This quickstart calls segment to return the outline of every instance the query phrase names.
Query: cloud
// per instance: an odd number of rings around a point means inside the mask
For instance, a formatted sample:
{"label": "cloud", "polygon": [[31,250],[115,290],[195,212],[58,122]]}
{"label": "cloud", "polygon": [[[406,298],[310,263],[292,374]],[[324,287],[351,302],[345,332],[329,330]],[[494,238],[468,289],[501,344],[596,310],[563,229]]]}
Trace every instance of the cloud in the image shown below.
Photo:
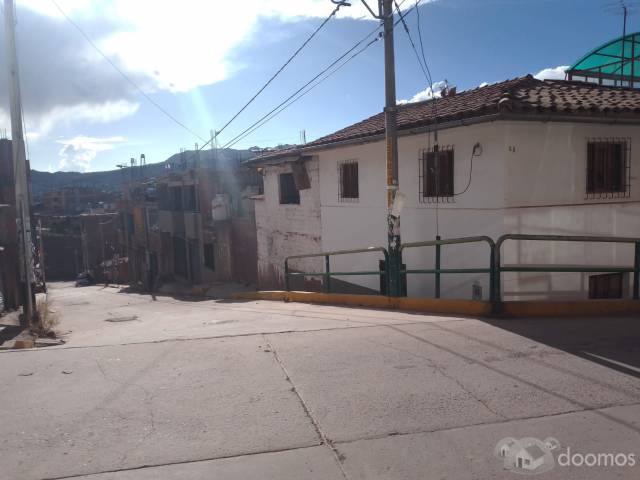
{"label": "cloud", "polygon": [[565,71],[571,67],[569,66],[559,66],[554,68],[546,68],[537,73],[534,77],[540,80],[565,80]]}
{"label": "cloud", "polygon": [[64,171],[79,171],[86,172],[91,170],[91,163],[99,153],[115,149],[120,144],[127,140],[121,136],[117,136],[105,138],[99,138],[83,136],[78,136],[67,140],[58,140],[56,143],[63,145],[59,152],[59,170]]}
{"label": "cloud", "polygon": [[[40,14],[26,8],[19,8],[17,14],[18,23],[16,29],[21,89],[25,121],[31,138],[46,136],[56,125],[78,123],[107,123],[135,113],[139,107],[134,89],[85,42],[69,24],[55,17]],[[115,28],[113,23],[106,19],[102,21],[87,20],[88,29],[99,36]],[[5,106],[9,104],[7,75],[0,75],[0,105]],[[130,75],[145,88],[153,88],[153,82],[134,72]],[[0,109],[0,128],[8,127],[8,108]],[[3,47],[0,51],[0,65],[5,65],[5,53]],[[41,3],[52,4],[48,1]]]}
{"label": "cloud", "polygon": [[[151,94],[159,90],[182,92],[229,78],[238,68],[234,55],[238,48],[249,43],[264,42],[261,21],[274,19],[286,23],[312,18],[317,24],[336,7],[327,0],[240,0],[229,2],[193,0],[180,0],[179,5],[174,2],[150,0],[56,0],[61,7],[108,56],[112,61],[146,92]],[[17,25],[16,30],[23,105],[28,130],[32,139],[45,137],[58,124],[107,123],[135,114],[138,109],[139,92],[105,61],[64,17],[51,0],[17,0]],[[337,18],[372,18],[359,1],[340,9]],[[0,75],[0,106],[8,105],[7,75]],[[8,127],[8,112],[0,107],[0,128]],[[0,47],[0,65],[5,65],[4,49]],[[281,30],[283,37],[289,34],[286,25]],[[413,2],[406,2],[406,9]]]}
{"label": "cloud", "polygon": [[[310,18],[326,18],[335,6],[327,0],[253,0],[219,1],[181,0],[178,5],[174,2],[151,0],[57,0],[67,14],[80,24],[111,59],[128,72],[133,72],[146,78],[155,88],[175,92],[187,91],[228,78],[237,67],[233,62],[232,55],[236,48],[251,40],[256,40],[260,21],[268,18],[287,22]],[[49,0],[17,0],[24,6],[54,21],[65,23],[60,13]],[[359,18],[373,20],[361,2],[340,8],[336,18]],[[102,21],[109,23],[107,28],[99,29],[95,24]],[[64,26],[78,36],[70,24]],[[411,7],[413,2],[407,2],[404,9]]]}
{"label": "cloud", "polygon": [[433,91],[430,85],[425,89],[415,94],[412,98],[408,100],[404,99],[397,102],[398,104],[402,104],[413,103],[441,97],[443,90],[447,87],[453,87],[453,85],[449,85],[445,79],[444,81],[433,82]]}

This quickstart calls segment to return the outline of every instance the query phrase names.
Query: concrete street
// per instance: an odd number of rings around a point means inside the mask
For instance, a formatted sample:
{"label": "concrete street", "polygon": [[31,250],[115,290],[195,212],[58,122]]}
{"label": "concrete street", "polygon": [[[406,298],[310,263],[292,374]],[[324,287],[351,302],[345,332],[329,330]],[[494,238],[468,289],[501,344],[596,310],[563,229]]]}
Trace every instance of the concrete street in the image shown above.
{"label": "concrete street", "polygon": [[95,480],[168,479],[325,479],[517,479],[493,453],[498,440],[507,437],[557,438],[560,452],[636,454],[635,466],[557,466],[538,478],[567,479],[640,479],[640,318],[616,318],[517,320],[473,319],[264,301],[186,300],[129,293],[99,286],[75,288],[68,284],[54,284],[50,291],[67,343],[59,347],[0,352],[0,478],[14,480],[78,478]]}

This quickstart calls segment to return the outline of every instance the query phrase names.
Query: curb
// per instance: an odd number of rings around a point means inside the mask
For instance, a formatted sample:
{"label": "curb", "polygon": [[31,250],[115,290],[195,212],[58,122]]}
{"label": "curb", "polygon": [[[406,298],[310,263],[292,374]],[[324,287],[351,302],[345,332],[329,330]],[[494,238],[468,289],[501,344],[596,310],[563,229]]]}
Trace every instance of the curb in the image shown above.
{"label": "curb", "polygon": [[259,291],[235,293],[232,298],[238,300],[261,300],[324,304],[372,308],[393,309],[426,313],[472,316],[494,316],[519,318],[542,317],[600,316],[611,315],[626,315],[640,312],[640,300],[596,300],[574,301],[514,301],[504,302],[495,305],[488,301],[484,301],[406,297],[391,297],[376,295],[330,294],[325,293],[294,291]]}

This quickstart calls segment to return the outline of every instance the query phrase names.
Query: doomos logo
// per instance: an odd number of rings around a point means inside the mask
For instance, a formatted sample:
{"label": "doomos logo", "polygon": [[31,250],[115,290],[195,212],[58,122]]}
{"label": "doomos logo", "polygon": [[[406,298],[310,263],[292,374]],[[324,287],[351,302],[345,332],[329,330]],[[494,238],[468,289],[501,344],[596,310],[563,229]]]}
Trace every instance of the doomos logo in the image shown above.
{"label": "doomos logo", "polygon": [[552,469],[555,465],[555,460],[552,451],[558,449],[560,445],[558,441],[554,438],[550,437],[543,441],[533,437],[525,437],[521,439],[516,439],[511,437],[507,437],[500,440],[496,445],[494,452],[497,458],[503,460],[504,468],[520,474],[536,474],[543,473]]}

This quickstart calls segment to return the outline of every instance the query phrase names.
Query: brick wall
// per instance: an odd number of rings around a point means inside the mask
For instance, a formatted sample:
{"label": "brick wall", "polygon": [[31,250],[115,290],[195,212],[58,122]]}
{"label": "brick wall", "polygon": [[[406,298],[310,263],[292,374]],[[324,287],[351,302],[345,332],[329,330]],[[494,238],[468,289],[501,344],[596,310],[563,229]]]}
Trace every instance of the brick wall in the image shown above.
{"label": "brick wall", "polygon": [[[312,253],[321,251],[321,229],[318,162],[315,158],[305,162],[305,167],[310,178],[311,188],[300,191],[300,205],[279,205],[279,174],[291,172],[291,165],[285,164],[265,167],[264,195],[255,201],[255,208],[257,235],[258,269],[258,284],[261,289],[281,288],[284,284],[283,271],[284,261],[287,256]],[[322,261],[318,259],[292,261],[291,266],[292,270],[308,271],[322,269]],[[307,288],[313,289],[315,283],[319,288],[319,278],[308,280]]]}

